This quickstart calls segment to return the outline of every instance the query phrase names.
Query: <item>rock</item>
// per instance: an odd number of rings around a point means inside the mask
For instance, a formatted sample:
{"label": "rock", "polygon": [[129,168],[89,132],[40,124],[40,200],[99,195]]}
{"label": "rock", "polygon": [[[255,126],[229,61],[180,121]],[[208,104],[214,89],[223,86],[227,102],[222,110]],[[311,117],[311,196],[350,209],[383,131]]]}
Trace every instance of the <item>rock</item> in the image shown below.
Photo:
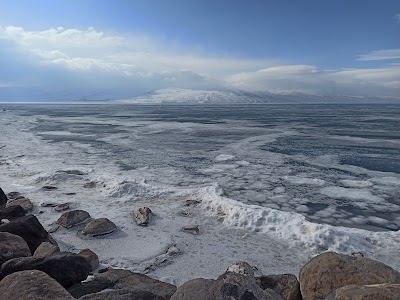
{"label": "rock", "polygon": [[188,225],[190,226],[186,226],[182,228],[182,231],[196,235],[200,233],[199,225]]}
{"label": "rock", "polygon": [[282,300],[282,297],[272,290],[263,290],[258,286],[251,266],[245,262],[238,262],[233,265],[222,275],[216,280],[197,279],[189,281],[178,288],[176,292],[171,298],[171,300],[205,300],[218,299],[247,300]]}
{"label": "rock", "polygon": [[37,257],[15,258],[8,261],[1,266],[0,271],[0,279],[12,273],[25,270],[39,270],[44,272],[61,284],[64,287],[69,287],[76,283],[80,283],[81,281],[85,280],[90,272],[90,266],[84,257],[81,256],[74,253],[65,252],[61,252],[42,257]]}
{"label": "rock", "polygon": [[18,192],[9,192],[8,194],[7,192],[7,196],[9,200],[15,200],[19,198],[23,198],[23,196]]}
{"label": "rock", "polygon": [[50,255],[51,254],[60,252],[60,251],[59,247],[48,242],[44,242],[39,245],[39,246],[35,251],[33,255],[34,257],[38,257]]}
{"label": "rock", "polygon": [[128,289],[122,289],[106,291],[94,294],[87,295],[80,298],[80,300],[167,300],[167,299],[158,295],[154,292],[138,290],[134,288]]}
{"label": "rock", "polygon": [[53,190],[58,189],[58,188],[54,186],[46,185],[47,186],[43,186],[42,189],[47,190]]}
{"label": "rock", "polygon": [[60,204],[54,207],[54,211],[59,212],[64,211],[69,209],[69,203],[62,203],[64,204]]}
{"label": "rock", "polygon": [[81,235],[94,237],[103,235],[108,234],[114,232],[117,228],[117,227],[113,222],[106,218],[98,218],[100,219],[95,219],[89,222],[84,228],[81,233]]}
{"label": "rock", "polygon": [[177,289],[177,290],[172,296],[170,300],[205,300],[204,296],[208,294],[211,287],[215,281],[210,279],[197,278],[197,279],[190,280],[186,282]]}
{"label": "rock", "polygon": [[19,236],[23,238],[27,243],[30,248],[32,255],[42,242],[50,242],[49,235],[47,231],[43,227],[35,216],[31,215],[27,215],[29,216],[24,216],[13,220],[7,224],[0,225],[0,232],[8,232]]}
{"label": "rock", "polygon": [[78,298],[82,297],[82,296],[99,292],[110,287],[110,283],[107,279],[103,278],[94,278],[93,280],[76,284],[75,284],[68,289],[68,291],[73,297]]}
{"label": "rock", "polygon": [[65,193],[65,195],[72,196],[72,195],[76,195],[76,193],[74,192],[69,192]]}
{"label": "rock", "polygon": [[35,299],[48,300],[64,299],[67,300],[75,300],[58,282],[43,272],[38,270],[30,270],[26,271],[16,272],[5,277],[0,283],[0,291],[1,299],[7,300],[5,299],[31,300]]}
{"label": "rock", "polygon": [[175,293],[176,289],[174,285],[156,280],[150,277],[143,274],[135,273],[126,270],[110,269],[105,272],[97,275],[100,278],[104,278],[110,281],[110,287],[114,289],[130,289],[134,288],[135,291],[145,291],[154,293],[163,298],[168,299]]}
{"label": "rock", "polygon": [[53,224],[48,228],[48,232],[51,233],[56,232],[59,228],[60,226],[57,224]]}
{"label": "rock", "polygon": [[12,234],[7,232],[0,232],[0,266],[7,261],[13,258],[24,257],[31,256],[31,252],[27,244],[24,239],[17,235]]}
{"label": "rock", "polygon": [[70,228],[77,225],[89,220],[90,216],[88,212],[81,210],[74,210],[63,213],[57,221],[56,223],[66,228]]}
{"label": "rock", "polygon": [[5,208],[8,201],[8,199],[6,195],[2,189],[0,187],[0,209]]}
{"label": "rock", "polygon": [[200,203],[202,202],[199,200],[186,200],[185,202],[185,206],[195,206]]}
{"label": "rock", "polygon": [[13,205],[0,210],[0,219],[7,219],[12,220],[20,217],[25,216],[25,212],[23,208],[21,206],[17,205]]}
{"label": "rock", "polygon": [[99,266],[99,259],[96,253],[89,249],[83,249],[77,254],[84,257],[90,265],[91,267],[91,271],[92,271],[96,270]]}
{"label": "rock", "polygon": [[147,207],[141,207],[135,212],[134,216],[135,222],[139,225],[147,226],[152,216],[152,211]]}
{"label": "rock", "polygon": [[325,297],[339,288],[344,286],[353,284],[358,285],[365,285],[387,283],[400,283],[400,273],[388,266],[380,262],[370,259],[362,257],[357,257],[340,254],[333,252],[326,252],[315,257],[310,261],[301,269],[299,277],[301,294],[304,300],[310,300],[325,299]]}
{"label": "rock", "polygon": [[300,291],[300,285],[298,281],[296,276],[292,274],[284,274],[282,275],[274,275],[262,276],[256,279],[257,284],[263,289],[269,289],[273,290],[279,294],[284,300],[303,300]]}
{"label": "rock", "polygon": [[400,284],[378,284],[376,285],[368,285],[364,286],[352,285],[345,286],[338,289],[333,293],[324,299],[327,300],[400,300]]}
{"label": "rock", "polygon": [[7,207],[14,206],[18,205],[22,207],[25,212],[26,213],[32,211],[33,207],[33,205],[31,201],[27,198],[20,198],[16,200],[14,200],[11,202],[7,203]]}
{"label": "rock", "polygon": [[10,223],[10,220],[8,219],[1,219],[0,222],[0,226],[2,224],[6,224]]}
{"label": "rock", "polygon": [[95,188],[96,186],[96,182],[91,182],[93,181],[89,182],[88,182],[84,184],[84,188]]}
{"label": "rock", "polygon": [[57,171],[57,173],[65,173],[71,175],[78,175],[80,176],[85,175],[87,174],[79,170],[59,170],[61,171]]}
{"label": "rock", "polygon": [[44,202],[39,205],[42,207],[56,207],[58,204],[54,202],[46,201],[48,202]]}

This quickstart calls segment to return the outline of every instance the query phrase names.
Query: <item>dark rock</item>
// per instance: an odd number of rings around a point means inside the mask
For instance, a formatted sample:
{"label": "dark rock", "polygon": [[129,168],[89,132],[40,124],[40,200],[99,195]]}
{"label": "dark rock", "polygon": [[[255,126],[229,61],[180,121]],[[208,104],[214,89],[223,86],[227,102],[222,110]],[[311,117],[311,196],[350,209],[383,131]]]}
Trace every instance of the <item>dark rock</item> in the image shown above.
{"label": "dark rock", "polygon": [[324,299],[327,300],[400,300],[400,284],[379,284],[377,285],[368,285],[364,286],[352,285],[345,286],[338,289],[333,293]]}
{"label": "dark rock", "polygon": [[52,190],[59,189],[57,187],[53,186],[45,185],[47,186],[43,186],[42,189],[47,190]]}
{"label": "dark rock", "polygon": [[83,249],[77,254],[84,257],[90,265],[91,267],[91,271],[92,271],[96,270],[99,266],[99,259],[96,253],[89,249]]}
{"label": "dark rock", "polygon": [[98,218],[100,219],[95,219],[89,222],[84,228],[81,232],[81,235],[94,237],[103,235],[108,234],[114,232],[117,228],[117,227],[113,222],[106,218]]}
{"label": "dark rock", "polygon": [[75,300],[58,282],[43,272],[38,270],[30,270],[26,271],[16,272],[5,277],[0,283],[0,298],[6,300],[34,300],[38,299],[43,300],[55,300],[59,299],[68,300]]}
{"label": "dark rock", "polygon": [[198,233],[200,232],[199,225],[189,225],[184,227],[183,226],[182,231],[193,234],[194,235],[200,234]]}
{"label": "dark rock", "polygon": [[97,275],[100,278],[104,278],[110,281],[110,286],[114,289],[133,289],[137,291],[146,291],[154,293],[163,298],[168,299],[175,293],[176,289],[174,285],[156,280],[150,277],[143,274],[135,273],[126,270],[110,269],[105,272]]}
{"label": "dark rock", "polygon": [[78,298],[82,297],[82,296],[99,292],[103,290],[111,287],[110,283],[107,279],[103,278],[95,278],[93,280],[76,284],[75,284],[68,289],[68,291],[73,297]]}
{"label": "dark rock", "polygon": [[195,206],[199,204],[200,203],[202,202],[199,200],[186,200],[185,202],[185,206]]}
{"label": "dark rock", "polygon": [[279,294],[284,300],[301,300],[302,298],[300,291],[300,285],[298,281],[296,276],[292,274],[284,274],[282,275],[273,275],[263,276],[256,279],[257,284],[263,289],[269,289],[273,290]]}
{"label": "dark rock", "polygon": [[210,280],[200,279],[192,280],[182,285],[171,298],[171,300],[209,300],[213,299],[246,300],[282,300],[282,297],[272,290],[263,290],[257,285],[252,268],[250,265],[244,262],[238,262],[233,265],[222,275],[216,280]]}
{"label": "dark rock", "polygon": [[80,300],[168,300],[165,298],[160,296],[154,291],[152,292],[148,291],[138,290],[134,288],[128,289],[122,289],[114,290],[93,294],[87,295],[80,298]]}
{"label": "dark rock", "polygon": [[5,208],[8,201],[8,199],[6,195],[2,189],[0,187],[0,209]]}
{"label": "dark rock", "polygon": [[42,242],[50,242],[49,235],[47,231],[43,227],[35,216],[31,215],[27,215],[29,216],[24,216],[13,220],[7,224],[0,225],[0,232],[8,232],[19,236],[23,238],[27,243],[30,248],[32,255]]}
{"label": "dark rock", "polygon": [[68,192],[64,194],[70,196],[72,195],[76,195],[76,193],[74,192]]}
{"label": "dark rock", "polygon": [[58,224],[66,228],[70,228],[74,226],[82,223],[89,220],[90,216],[88,212],[81,210],[74,210],[63,213],[57,221],[57,225]]}
{"label": "dark rock", "polygon": [[86,279],[91,269],[89,264],[84,257],[81,256],[74,253],[65,252],[61,252],[42,257],[15,258],[8,261],[1,266],[0,271],[0,279],[12,273],[25,270],[39,270],[44,272],[61,284],[63,287],[69,287]]}
{"label": "dark rock", "polygon": [[55,202],[44,202],[39,205],[42,207],[56,207],[58,204]]}
{"label": "dark rock", "polygon": [[84,188],[95,188],[96,186],[96,182],[88,182],[84,184]]}
{"label": "dark rock", "polygon": [[60,250],[58,246],[48,242],[44,242],[39,245],[39,246],[35,251],[33,255],[34,257],[38,257],[50,255],[51,254],[60,252]]}
{"label": "dark rock", "polygon": [[82,176],[80,175],[85,175],[87,174],[79,170],[62,170],[60,171],[56,171],[59,173],[65,173],[71,175],[77,175]]}
{"label": "dark rock", "polygon": [[148,224],[150,221],[152,216],[152,212],[150,208],[146,207],[141,207],[135,212],[134,217],[136,224],[144,226],[148,225]]}
{"label": "dark rock", "polygon": [[7,207],[14,206],[18,205],[22,207],[25,212],[26,213],[32,211],[33,207],[33,203],[27,198],[21,198],[14,200],[8,203],[7,202]]}
{"label": "dark rock", "polygon": [[7,261],[14,258],[31,256],[31,252],[27,244],[24,239],[17,235],[12,234],[7,232],[0,232],[0,266]]}
{"label": "dark rock", "polygon": [[19,198],[23,198],[23,196],[18,192],[9,192],[8,194],[7,192],[7,196],[9,200],[15,200]]}
{"label": "dark rock", "polygon": [[25,212],[23,208],[22,207],[18,205],[13,205],[15,206],[10,206],[0,210],[0,220],[2,219],[6,219],[11,220],[24,216],[25,216]]}
{"label": "dark rock", "polygon": [[304,300],[312,300],[323,299],[337,289],[347,285],[366,285],[388,283],[400,283],[400,273],[388,266],[380,262],[363,257],[357,257],[334,253],[335,252],[326,252],[315,257],[310,261],[301,269],[299,277],[301,293]]}
{"label": "dark rock", "polygon": [[69,203],[62,203],[64,204],[60,204],[54,207],[54,211],[59,212],[64,211],[69,209]]}

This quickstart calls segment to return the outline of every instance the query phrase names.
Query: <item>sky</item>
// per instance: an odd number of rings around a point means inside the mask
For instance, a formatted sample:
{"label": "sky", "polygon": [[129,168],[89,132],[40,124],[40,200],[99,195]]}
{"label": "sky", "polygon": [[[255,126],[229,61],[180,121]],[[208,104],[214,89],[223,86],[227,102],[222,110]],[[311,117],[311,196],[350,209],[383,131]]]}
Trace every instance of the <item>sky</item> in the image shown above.
{"label": "sky", "polygon": [[299,92],[332,95],[400,96],[400,0],[338,0],[332,1],[310,0],[212,0],[193,1],[185,0],[102,0],[14,1],[0,0],[0,101],[61,100],[109,98],[126,98],[158,89],[173,88],[261,91],[276,93]]}

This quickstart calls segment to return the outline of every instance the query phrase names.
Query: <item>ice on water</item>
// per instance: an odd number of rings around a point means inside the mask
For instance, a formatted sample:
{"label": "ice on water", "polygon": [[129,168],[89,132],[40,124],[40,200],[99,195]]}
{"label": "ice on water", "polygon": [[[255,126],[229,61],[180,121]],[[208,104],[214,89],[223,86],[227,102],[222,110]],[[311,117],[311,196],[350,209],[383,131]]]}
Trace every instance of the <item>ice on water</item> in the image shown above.
{"label": "ice on water", "polygon": [[[80,197],[75,204],[95,215],[108,214],[108,218],[120,218],[122,231],[115,237],[124,244],[124,234],[130,235],[130,213],[134,206],[147,203],[165,214],[157,221],[166,228],[180,227],[175,223],[178,202],[187,199],[202,200],[201,206],[192,215],[200,221],[209,218],[230,232],[236,228],[252,234],[262,234],[294,249],[306,249],[310,255],[326,250],[334,250],[343,252],[364,251],[395,266],[400,264],[389,259],[392,251],[398,251],[400,219],[400,150],[399,146],[400,106],[367,108],[350,106],[310,106],[298,107],[273,105],[256,107],[138,106],[131,105],[87,106],[60,105],[28,106],[7,106],[10,110],[1,114],[0,167],[6,176],[2,185],[10,185],[14,189],[28,192],[41,200],[49,196],[38,188],[46,183],[60,186],[59,201],[69,201],[66,192],[76,192]],[[161,234],[154,240],[145,239],[145,230],[142,234],[143,243],[153,248],[152,257],[160,254],[165,246],[180,238]],[[119,261],[110,254],[106,260],[111,264],[125,266],[141,262],[147,254],[133,258],[129,256],[129,244],[125,244]],[[76,245],[75,236],[63,233],[68,245]],[[93,190],[82,187],[88,182],[95,182]],[[80,170],[84,175],[78,175],[61,170]],[[46,222],[51,223],[57,216],[48,216]],[[104,246],[99,242],[97,251],[104,251]]]}

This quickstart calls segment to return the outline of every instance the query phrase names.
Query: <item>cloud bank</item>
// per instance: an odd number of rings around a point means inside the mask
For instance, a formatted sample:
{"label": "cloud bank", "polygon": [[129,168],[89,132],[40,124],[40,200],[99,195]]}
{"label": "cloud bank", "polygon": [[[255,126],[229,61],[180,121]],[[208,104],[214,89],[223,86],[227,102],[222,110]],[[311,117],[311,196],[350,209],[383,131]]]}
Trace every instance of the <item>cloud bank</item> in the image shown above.
{"label": "cloud bank", "polygon": [[[267,59],[250,59],[210,54],[197,47],[190,47],[181,43],[140,33],[123,34],[107,33],[91,28],[85,30],[59,27],[40,31],[30,31],[14,26],[0,27],[0,62],[3,67],[0,71],[0,92],[11,97],[7,91],[19,91],[18,97],[32,97],[35,92],[50,98],[89,97],[96,95],[107,95],[113,98],[132,96],[154,89],[173,87],[201,89],[211,89],[232,88],[250,91],[299,91],[324,94],[381,95],[391,96],[400,94],[400,65],[391,63],[380,68],[325,70],[313,65],[301,64],[287,64]],[[359,56],[358,60],[365,61],[394,59],[400,58],[400,49],[374,51]],[[25,90],[31,93],[24,96]]]}

